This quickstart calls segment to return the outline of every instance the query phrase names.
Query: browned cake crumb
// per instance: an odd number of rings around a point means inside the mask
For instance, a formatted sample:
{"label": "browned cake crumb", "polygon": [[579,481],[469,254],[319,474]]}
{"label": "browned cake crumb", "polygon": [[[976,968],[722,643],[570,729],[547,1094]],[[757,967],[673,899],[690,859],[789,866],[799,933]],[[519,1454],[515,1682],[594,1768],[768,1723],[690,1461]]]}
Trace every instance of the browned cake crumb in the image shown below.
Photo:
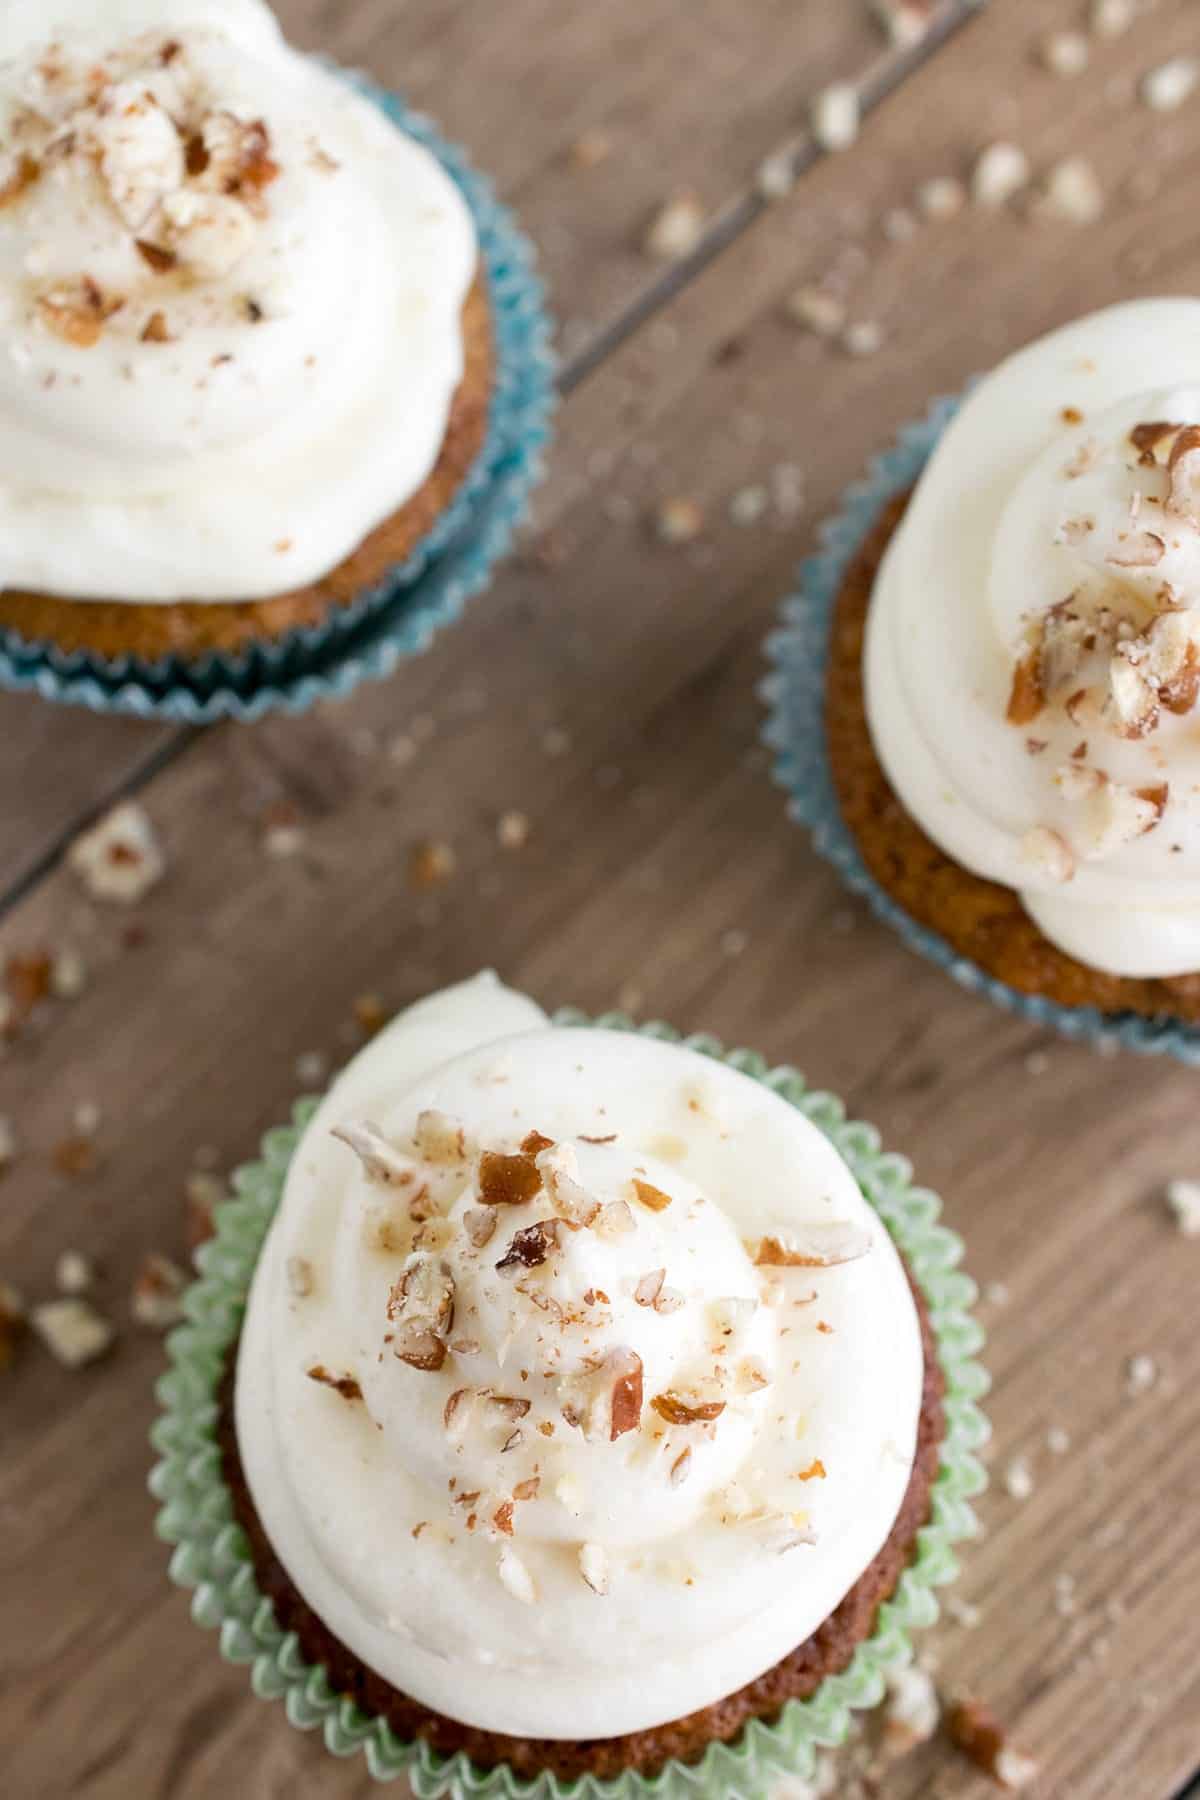
{"label": "browned cake crumb", "polygon": [[493,380],[493,346],[489,305],[483,280],[477,277],[463,306],[464,375],[453,401],[439,458],[423,486],[328,575],[304,588],[257,601],[222,603],[181,602],[159,605],[100,600],[73,600],[17,590],[0,592],[0,624],[32,643],[49,643],[66,652],[79,650],[110,659],[133,655],[151,663],[165,656],[198,657],[213,651],[228,652],[320,623],[331,611],[347,604],[405,560],[451,501],[484,442]]}
{"label": "browned cake crumb", "polygon": [[967,872],[938,849],[909,815],[892,790],[875,753],[867,725],[861,669],[865,626],[872,587],[884,551],[909,498],[901,495],[888,506],[846,574],[835,613],[826,684],[826,726],[831,768],[842,814],[874,879],[919,923],[937,932],[955,951],[1012,988],[1073,1007],[1092,1006],[1109,1013],[1131,1012],[1200,1021],[1200,972],[1163,979],[1121,977],[1095,971],[1050,944],[1027,915],[1014,891]]}
{"label": "browned cake crumb", "polygon": [[923,1297],[913,1284],[922,1335],[925,1370],[917,1448],[911,1477],[895,1524],[881,1551],[835,1610],[811,1636],[759,1678],[716,1704],[653,1729],[611,1738],[573,1741],[537,1740],[474,1729],[419,1704],[364,1666],[307,1606],[272,1549],[250,1498],[238,1452],[232,1409],[233,1362],[222,1383],[218,1435],[237,1519],[247,1534],[259,1587],[271,1600],[281,1629],[296,1633],[305,1659],[325,1666],[334,1690],[349,1696],[365,1713],[384,1716],[394,1732],[403,1740],[425,1739],[440,1756],[462,1751],[481,1768],[504,1763],[525,1779],[547,1769],[566,1782],[589,1773],[606,1780],[632,1768],[651,1775],[671,1760],[696,1762],[713,1740],[731,1741],[751,1718],[773,1719],[787,1700],[808,1698],[826,1677],[847,1668],[857,1646],[873,1632],[878,1609],[891,1596],[915,1552],[917,1534],[929,1517],[931,1489],[937,1474],[944,1428],[943,1409],[944,1379]]}

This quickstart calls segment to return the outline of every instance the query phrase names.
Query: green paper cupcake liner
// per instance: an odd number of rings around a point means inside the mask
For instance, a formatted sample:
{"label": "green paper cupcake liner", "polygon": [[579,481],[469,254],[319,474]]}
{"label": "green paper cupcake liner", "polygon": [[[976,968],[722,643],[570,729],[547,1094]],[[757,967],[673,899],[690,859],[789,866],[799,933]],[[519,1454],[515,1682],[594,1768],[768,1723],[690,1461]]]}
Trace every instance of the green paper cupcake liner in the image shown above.
{"label": "green paper cupcake liner", "polygon": [[161,1504],[155,1529],[173,1547],[169,1575],[191,1593],[194,1622],[218,1633],[221,1656],[249,1668],[252,1690],[264,1700],[282,1701],[289,1722],[301,1730],[321,1730],[328,1751],[342,1758],[364,1753],[371,1775],[382,1783],[406,1778],[417,1800],[767,1800],[775,1779],[812,1777],[817,1747],[842,1743],[854,1710],[874,1707],[883,1696],[887,1673],[912,1659],[911,1632],[937,1620],[936,1590],[959,1573],[953,1546],[977,1529],[970,1502],[986,1483],[977,1452],[989,1434],[978,1404],[989,1382],[977,1359],[984,1335],[971,1313],[976,1287],[960,1268],[962,1241],[939,1222],[940,1200],[914,1183],[908,1159],[882,1149],[874,1126],[848,1119],[838,1098],[810,1088],[792,1066],[771,1067],[753,1050],[731,1050],[706,1033],[685,1037],[660,1021],[638,1026],[622,1013],[592,1019],[570,1008],[559,1013],[554,1023],[632,1032],[683,1044],[764,1084],[804,1114],[834,1144],[905,1257],[926,1299],[946,1380],[945,1433],[929,1521],[918,1534],[918,1553],[845,1672],[827,1678],[809,1700],[788,1702],[775,1722],[751,1721],[731,1744],[714,1742],[696,1764],[670,1763],[653,1778],[631,1771],[616,1780],[585,1776],[568,1784],[547,1772],[526,1780],[508,1768],[480,1769],[462,1754],[440,1757],[424,1743],[400,1740],[381,1717],[369,1715],[331,1688],[324,1668],[305,1661],[294,1633],[283,1632],[260,1588],[224,1476],[217,1436],[218,1390],[230,1348],[239,1334],[252,1275],[299,1139],[318,1102],[298,1100],[290,1124],[265,1134],[261,1159],[236,1171],[233,1198],[217,1209],[215,1237],[197,1253],[200,1276],[184,1296],[186,1322],[168,1337],[170,1368],[156,1388],[162,1412],[150,1436],[159,1458],[149,1488]]}

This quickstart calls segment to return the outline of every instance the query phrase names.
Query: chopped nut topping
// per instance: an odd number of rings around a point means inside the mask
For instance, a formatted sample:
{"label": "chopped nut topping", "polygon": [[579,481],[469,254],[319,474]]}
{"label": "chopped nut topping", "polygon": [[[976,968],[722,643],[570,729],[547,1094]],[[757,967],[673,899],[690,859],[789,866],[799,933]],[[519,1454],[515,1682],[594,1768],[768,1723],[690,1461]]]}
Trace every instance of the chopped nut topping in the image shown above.
{"label": "chopped nut topping", "polygon": [[668,1391],[654,1397],[650,1403],[654,1411],[670,1424],[679,1425],[710,1422],[716,1419],[724,1412],[726,1405],[724,1401],[705,1402],[688,1400],[676,1393]]}
{"label": "chopped nut topping", "polygon": [[581,1429],[588,1442],[613,1441],[640,1425],[643,1400],[643,1364],[638,1353],[620,1346],[611,1350],[602,1364],[583,1375],[570,1378],[563,1385],[563,1418],[569,1425]]}
{"label": "chopped nut topping", "polygon": [[105,324],[125,303],[123,297],[104,294],[97,283],[91,277],[83,276],[78,281],[59,285],[36,301],[37,314],[47,329],[64,341],[78,348],[91,348],[98,342]]}
{"label": "chopped nut topping", "polygon": [[477,1249],[483,1249],[494,1235],[497,1225],[497,1214],[492,1208],[467,1209],[463,1216],[463,1226],[470,1243]]}
{"label": "chopped nut topping", "polygon": [[840,297],[819,285],[809,284],[797,289],[787,298],[786,309],[789,318],[796,324],[818,336],[830,339],[839,337],[846,324],[846,305]]}
{"label": "chopped nut topping", "polygon": [[554,1140],[535,1130],[531,1130],[523,1141],[520,1147],[522,1154],[536,1156],[542,1151],[554,1148]]}
{"label": "chopped nut topping", "polygon": [[376,1126],[368,1121],[350,1120],[330,1128],[331,1135],[347,1145],[358,1157],[369,1179],[388,1185],[410,1186],[415,1179],[413,1163],[390,1142]]}
{"label": "chopped nut topping", "polygon": [[685,1296],[679,1290],[667,1287],[663,1287],[652,1303],[652,1308],[657,1314],[664,1316],[678,1312],[685,1304]]}
{"label": "chopped nut topping", "polygon": [[860,123],[860,106],[856,88],[851,83],[834,83],[816,95],[811,106],[811,124],[814,138],[822,150],[831,153],[847,150],[858,138]]}
{"label": "chopped nut topping", "polygon": [[418,1152],[425,1161],[434,1164],[453,1164],[463,1161],[466,1155],[465,1132],[460,1123],[442,1112],[427,1108],[418,1115],[414,1136]]}
{"label": "chopped nut topping", "polygon": [[1024,152],[1016,145],[1006,142],[996,142],[985,148],[976,159],[971,179],[972,197],[976,204],[987,207],[998,207],[1007,203],[1028,183],[1030,175],[1029,162]]}
{"label": "chopped nut topping", "polygon": [[[497,1532],[506,1536],[512,1536],[514,1532],[513,1521],[514,1505],[512,1500],[505,1500],[498,1505],[492,1514],[492,1524]],[[509,1447],[506,1443],[505,1450]]]}
{"label": "chopped nut topping", "polygon": [[759,1243],[754,1260],[758,1267],[830,1267],[858,1259],[869,1251],[872,1240],[867,1232],[849,1222],[832,1221],[812,1223],[790,1229],[786,1232],[764,1237]]}
{"label": "chopped nut topping", "polygon": [[1040,674],[1041,656],[1036,650],[1030,652],[1016,664],[1006,714],[1007,722],[1020,726],[1032,723],[1042,710],[1045,703]]}
{"label": "chopped nut topping", "polygon": [[447,1354],[446,1337],[452,1328],[455,1302],[454,1280],[445,1266],[428,1252],[416,1252],[409,1258],[403,1275],[390,1291],[387,1306],[387,1317],[399,1327],[392,1344],[394,1356],[414,1368],[428,1372],[441,1369]]}
{"label": "chopped nut topping", "polygon": [[704,527],[704,512],[696,501],[684,496],[666,497],[658,503],[654,513],[654,531],[660,542],[672,545],[690,542],[700,534]]}
{"label": "chopped nut topping", "polygon": [[818,1458],[814,1458],[812,1462],[804,1469],[796,1472],[796,1479],[805,1482],[814,1479],[825,1479],[827,1473],[823,1462]]}
{"label": "chopped nut topping", "polygon": [[608,1594],[608,1561],[606,1552],[601,1545],[593,1543],[584,1543],[579,1549],[579,1565],[581,1576],[588,1587],[597,1595],[602,1597]]}
{"label": "chopped nut topping", "polygon": [[1178,56],[1148,72],[1141,83],[1141,98],[1151,110],[1159,112],[1173,111],[1182,105],[1192,94],[1200,81],[1200,61],[1193,57]]}
{"label": "chopped nut topping", "polygon": [[165,313],[160,310],[155,310],[148,317],[140,335],[141,342],[164,344],[172,341]]}
{"label": "chopped nut topping", "polygon": [[1028,831],[1021,840],[1020,849],[1021,859],[1045,873],[1053,880],[1063,883],[1070,881],[1075,873],[1075,859],[1070,847],[1061,835],[1046,827],[1038,826]]}
{"label": "chopped nut topping", "polygon": [[649,1210],[660,1213],[672,1204],[672,1197],[643,1179],[634,1176],[632,1184],[639,1202]]}
{"label": "chopped nut topping", "polygon": [[31,1319],[34,1328],[54,1357],[64,1367],[75,1369],[99,1359],[110,1349],[115,1339],[115,1328],[85,1298],[71,1297],[41,1304],[33,1309]]}
{"label": "chopped nut topping", "polygon": [[1182,1235],[1189,1237],[1200,1237],[1200,1181],[1182,1178],[1176,1178],[1167,1183],[1165,1191],[1166,1203],[1174,1218],[1178,1229]]}
{"label": "chopped nut topping", "polygon": [[146,263],[156,273],[168,273],[176,266],[178,259],[176,253],[139,237],[135,242],[135,248]]}
{"label": "chopped nut topping", "polygon": [[442,884],[453,876],[457,866],[457,859],[452,847],[448,843],[427,841],[414,846],[408,858],[408,881],[410,886],[416,889],[425,889]]}
{"label": "chopped nut topping", "polygon": [[643,1276],[638,1282],[634,1290],[634,1299],[637,1304],[646,1307],[653,1307],[661,1292],[665,1278],[665,1268],[660,1268]]}
{"label": "chopped nut topping", "polygon": [[558,1220],[548,1218],[516,1231],[504,1256],[495,1266],[497,1272],[504,1274],[535,1268],[544,1264],[551,1252],[558,1247]]}
{"label": "chopped nut topping", "polygon": [[501,1548],[498,1563],[498,1572],[500,1580],[509,1593],[524,1604],[533,1605],[537,1598],[537,1592],[533,1579],[526,1566],[512,1548],[506,1545]]}
{"label": "chopped nut topping", "polygon": [[670,1487],[676,1488],[682,1485],[690,1473],[692,1460],[692,1451],[689,1445],[675,1459],[670,1467],[669,1477]]}
{"label": "chopped nut topping", "polygon": [[322,1364],[315,1364],[306,1371],[309,1378],[318,1383],[329,1387],[347,1401],[360,1401],[363,1395],[358,1380],[349,1374],[334,1376]]}
{"label": "chopped nut topping", "polygon": [[513,1489],[513,1497],[515,1501],[521,1502],[531,1501],[537,1497],[540,1489],[540,1477],[536,1476],[526,1479],[516,1484]]}
{"label": "chopped nut topping", "polygon": [[175,1325],[184,1317],[183,1296],[188,1277],[180,1267],[162,1254],[151,1252],[145,1256],[132,1290],[131,1313],[138,1324],[150,1329],[163,1330]]}
{"label": "chopped nut topping", "polygon": [[542,1189],[542,1176],[534,1157],[527,1153],[507,1154],[486,1150],[479,1159],[478,1183],[481,1202],[486,1206],[522,1205],[532,1200]]}
{"label": "chopped nut topping", "polygon": [[610,1241],[620,1239],[630,1234],[636,1227],[633,1215],[627,1203],[622,1199],[605,1204],[595,1216],[593,1228],[597,1236]]}
{"label": "chopped nut topping", "polygon": [[1167,466],[1170,479],[1170,488],[1166,506],[1167,510],[1194,525],[1200,525],[1200,426],[1193,425],[1180,430],[1175,437],[1169,454]]}
{"label": "chopped nut topping", "polygon": [[0,187],[0,208],[7,207],[19,199],[39,178],[41,171],[40,163],[28,154],[21,154],[15,158]]}

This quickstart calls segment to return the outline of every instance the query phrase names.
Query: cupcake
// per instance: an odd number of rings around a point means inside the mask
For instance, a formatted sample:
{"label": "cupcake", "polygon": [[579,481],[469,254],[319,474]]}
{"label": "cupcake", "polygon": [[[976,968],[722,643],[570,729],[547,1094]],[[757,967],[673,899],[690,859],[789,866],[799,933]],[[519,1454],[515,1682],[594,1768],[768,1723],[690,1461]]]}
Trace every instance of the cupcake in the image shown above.
{"label": "cupcake", "polygon": [[468,195],[435,154],[387,115],[403,109],[287,46],[263,0],[12,0],[0,18],[0,332],[3,343],[0,630],[12,653],[34,650],[100,667],[191,665],[319,634],[382,592],[455,522],[455,506],[484,457],[501,372],[497,304]]}
{"label": "cupcake", "polygon": [[[1200,664],[1200,382],[1190,388],[1200,301],[1171,299],[1124,304],[1087,317],[1032,344],[901,439],[831,528],[773,651],[781,668],[769,685],[781,774],[822,847],[883,915],[968,984],[1072,1032],[1113,1023],[1134,1047],[1200,1053],[1192,1028],[1200,1019],[1200,875],[1196,712]],[[823,745],[811,736],[821,697],[800,665],[826,653]],[[827,644],[817,639],[832,608]]]}
{"label": "cupcake", "polygon": [[408,1773],[421,1794],[497,1793],[540,1778],[539,1792],[684,1791],[756,1796],[768,1774],[809,1767],[813,1745],[843,1732],[849,1707],[878,1699],[882,1673],[908,1656],[907,1626],[935,1615],[930,1588],[953,1573],[948,1544],[970,1526],[981,1385],[955,1241],[932,1223],[937,1203],[908,1187],[907,1167],[793,1074],[705,1041],[557,1020],[486,975],[413,1006],[362,1051],[298,1130],[268,1139],[266,1164],[242,1175],[173,1348],[156,1481],[177,1578],[196,1586],[199,1617],[220,1625],[226,1653],[253,1662],[259,1692],[286,1695],[294,1723],[323,1723],[332,1749],[366,1748],[375,1774]]}

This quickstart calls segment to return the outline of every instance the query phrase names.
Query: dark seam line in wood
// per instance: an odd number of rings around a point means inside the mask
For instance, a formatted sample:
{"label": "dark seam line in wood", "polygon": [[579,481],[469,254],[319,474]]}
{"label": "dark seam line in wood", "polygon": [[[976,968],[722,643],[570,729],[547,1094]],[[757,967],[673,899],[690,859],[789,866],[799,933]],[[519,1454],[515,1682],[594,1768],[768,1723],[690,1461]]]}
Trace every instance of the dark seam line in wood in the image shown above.
{"label": "dark seam line in wood", "polygon": [[[560,397],[568,397],[632,336],[720,256],[775,203],[752,191],[731,202],[710,226],[696,249],[666,270],[587,345],[561,366],[556,383]],[[0,921],[56,868],[70,843],[88,823],[121,799],[132,797],[208,732],[209,727],[183,727],[136,767],[101,802],[62,828],[35,863],[0,898]],[[864,119],[928,61],[981,10],[982,0],[959,0],[954,8],[938,20],[915,47],[883,55],[854,83]],[[791,162],[792,181],[797,181],[827,155],[807,133],[797,138]]]}

